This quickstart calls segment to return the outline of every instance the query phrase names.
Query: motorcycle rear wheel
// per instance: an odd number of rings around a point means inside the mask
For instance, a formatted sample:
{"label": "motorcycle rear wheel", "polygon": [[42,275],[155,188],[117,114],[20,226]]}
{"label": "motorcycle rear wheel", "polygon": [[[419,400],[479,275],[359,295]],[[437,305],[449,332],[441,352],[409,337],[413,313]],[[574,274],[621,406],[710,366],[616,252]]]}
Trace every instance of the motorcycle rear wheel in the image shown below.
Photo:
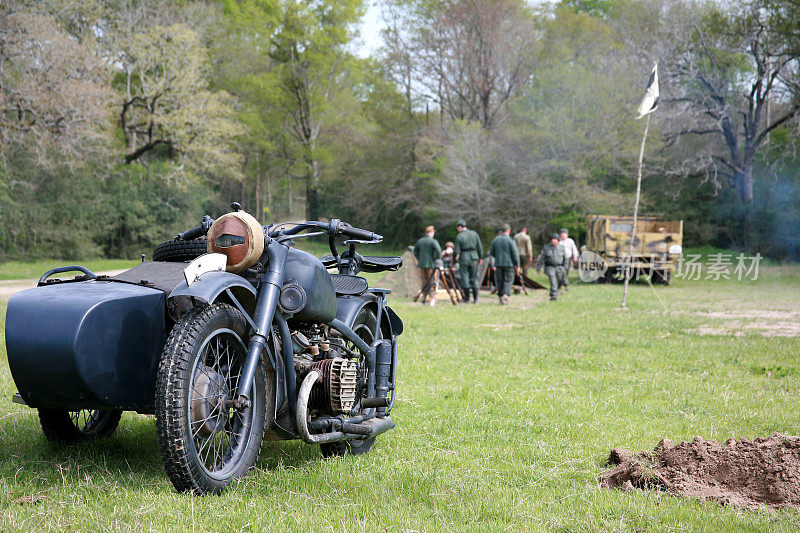
{"label": "motorcycle rear wheel", "polygon": [[88,410],[70,411],[63,409],[50,409],[40,408],[38,414],[44,435],[50,442],[73,442],[93,440],[109,437],[114,433],[120,421],[122,410]]}
{"label": "motorcycle rear wheel", "polygon": [[228,304],[215,304],[191,310],[179,320],[172,330],[163,351],[158,373],[155,412],[159,446],[167,473],[176,490],[198,493],[219,493],[236,480],[246,475],[257,462],[264,436],[266,381],[263,365],[259,365],[255,376],[249,406],[240,410],[226,403],[235,396],[246,356],[246,321],[238,310]]}

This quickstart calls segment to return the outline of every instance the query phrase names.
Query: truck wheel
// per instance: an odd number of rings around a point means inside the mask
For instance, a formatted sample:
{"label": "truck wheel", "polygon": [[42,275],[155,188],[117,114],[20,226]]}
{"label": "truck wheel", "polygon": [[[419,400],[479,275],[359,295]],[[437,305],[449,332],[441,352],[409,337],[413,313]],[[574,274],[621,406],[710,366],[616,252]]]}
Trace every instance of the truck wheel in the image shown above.
{"label": "truck wheel", "polygon": [[51,442],[72,442],[85,441],[110,437],[115,431],[120,421],[122,410],[89,410],[69,411],[61,409],[37,409],[44,436]]}
{"label": "truck wheel", "polygon": [[614,269],[610,268],[605,271],[602,276],[598,277],[597,283],[604,284],[609,284],[613,282],[614,273],[615,273]]}
{"label": "truck wheel", "polygon": [[189,240],[172,240],[163,242],[156,246],[153,252],[152,260],[163,262],[179,262],[190,261],[198,257],[207,253],[207,240],[204,238]]}
{"label": "truck wheel", "polygon": [[652,279],[653,282],[658,284],[669,285],[671,281],[671,271],[665,270],[657,270],[653,272]]}
{"label": "truck wheel", "polygon": [[218,493],[234,481],[246,475],[257,461],[263,439],[265,423],[266,380],[263,365],[259,365],[254,378],[249,406],[238,409],[227,403],[235,396],[246,357],[246,321],[238,310],[227,304],[214,304],[193,309],[185,314],[173,328],[163,350],[157,377],[155,415],[159,446],[167,474],[177,490],[199,493]]}
{"label": "truck wheel", "polygon": [[[320,448],[321,452],[324,457],[332,457],[348,455],[359,455],[368,453],[374,444],[376,437],[370,437],[362,439],[350,439],[352,440],[320,444]],[[363,308],[357,315],[352,327],[353,331],[369,345],[375,340],[374,332],[377,319],[374,313],[370,309]],[[347,346],[354,351],[358,349],[353,345]]]}

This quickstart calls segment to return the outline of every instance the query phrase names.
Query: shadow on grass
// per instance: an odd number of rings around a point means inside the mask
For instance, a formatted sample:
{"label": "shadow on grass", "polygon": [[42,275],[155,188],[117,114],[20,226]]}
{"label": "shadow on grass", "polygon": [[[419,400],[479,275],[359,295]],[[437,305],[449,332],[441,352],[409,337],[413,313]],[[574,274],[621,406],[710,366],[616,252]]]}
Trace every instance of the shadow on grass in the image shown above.
{"label": "shadow on grass", "polygon": [[[113,484],[115,490],[172,489],[165,472],[156,437],[154,418],[126,413],[115,434],[108,438],[96,441],[68,444],[49,443],[42,434],[36,414],[10,420],[0,418],[0,478],[10,483],[20,494],[68,485],[74,488],[82,485],[90,489]],[[265,441],[256,468],[265,472],[280,469],[300,469],[311,466],[324,460],[317,447],[305,445],[297,441]]]}

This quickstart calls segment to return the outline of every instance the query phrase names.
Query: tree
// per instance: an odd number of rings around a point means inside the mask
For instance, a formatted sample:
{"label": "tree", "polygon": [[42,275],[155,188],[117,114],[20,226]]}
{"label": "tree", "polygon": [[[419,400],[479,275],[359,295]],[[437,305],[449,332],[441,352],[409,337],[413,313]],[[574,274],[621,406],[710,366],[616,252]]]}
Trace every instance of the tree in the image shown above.
{"label": "tree", "polygon": [[753,202],[753,169],[759,152],[773,131],[794,118],[800,109],[800,85],[797,81],[800,70],[800,40],[788,36],[785,16],[790,2],[774,0],[748,0],[725,9],[714,4],[702,4],[686,39],[678,40],[672,56],[665,63],[669,92],[663,103],[672,108],[674,129],[667,133],[667,139],[672,142],[684,136],[708,136],[713,142],[708,144],[717,170],[735,190],[737,201],[744,206],[745,216]]}
{"label": "tree", "polygon": [[502,114],[507,101],[529,81],[532,67],[531,51],[535,43],[536,33],[531,14],[521,0],[448,0],[443,2],[427,0],[387,0],[387,12],[391,18],[385,36],[388,48],[394,58],[395,78],[407,81],[413,71],[413,83],[405,82],[407,89],[412,85],[422,92],[421,96],[434,102],[450,119],[476,121],[488,130],[494,126]]}
{"label": "tree", "polygon": [[237,154],[230,149],[229,141],[242,130],[231,118],[234,113],[233,101],[226,93],[208,89],[206,52],[197,34],[182,23],[168,26],[153,26],[135,35],[122,53],[125,84],[120,105],[120,125],[126,144],[125,163],[138,162],[146,166],[146,157],[160,147],[165,149],[167,157],[202,169],[224,169],[235,172],[239,164]]}
{"label": "tree", "polygon": [[4,153],[10,144],[25,145],[38,155],[41,163],[49,160],[52,153],[75,160],[89,149],[103,143],[109,116],[108,100],[110,96],[107,73],[89,43],[81,41],[63,30],[49,14],[26,8],[22,3],[9,3],[0,8],[0,153]]}
{"label": "tree", "polygon": [[363,14],[362,0],[343,0],[331,3],[286,0],[281,3],[278,30],[272,38],[271,58],[279,64],[282,91],[282,103],[287,115],[285,126],[299,146],[304,170],[306,186],[306,218],[315,219],[318,201],[316,197],[320,182],[320,169],[318,149],[318,140],[323,117],[338,86],[345,79],[352,59],[346,48],[354,34],[353,26]]}
{"label": "tree", "polygon": [[456,123],[454,127],[454,140],[445,149],[444,158],[443,179],[439,185],[438,191],[442,201],[441,213],[447,218],[456,220],[469,212],[472,225],[478,228],[484,228],[493,224],[498,225],[498,216],[502,211],[497,204],[498,197],[510,184],[505,182],[502,187],[497,187],[494,177],[493,166],[495,155],[487,132],[476,124]]}

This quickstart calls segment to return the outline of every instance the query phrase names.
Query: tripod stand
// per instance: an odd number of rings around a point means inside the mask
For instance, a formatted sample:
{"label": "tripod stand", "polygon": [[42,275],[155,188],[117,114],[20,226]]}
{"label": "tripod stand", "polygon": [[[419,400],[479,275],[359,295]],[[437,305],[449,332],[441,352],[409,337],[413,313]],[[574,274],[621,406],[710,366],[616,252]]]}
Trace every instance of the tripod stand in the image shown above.
{"label": "tripod stand", "polygon": [[458,300],[454,289],[449,281],[447,276],[443,268],[435,268],[427,279],[425,284],[418,294],[414,297],[413,301],[417,302],[421,296],[423,305],[430,297],[430,305],[435,305],[439,282],[441,281],[450,298],[453,305],[458,305]]}

